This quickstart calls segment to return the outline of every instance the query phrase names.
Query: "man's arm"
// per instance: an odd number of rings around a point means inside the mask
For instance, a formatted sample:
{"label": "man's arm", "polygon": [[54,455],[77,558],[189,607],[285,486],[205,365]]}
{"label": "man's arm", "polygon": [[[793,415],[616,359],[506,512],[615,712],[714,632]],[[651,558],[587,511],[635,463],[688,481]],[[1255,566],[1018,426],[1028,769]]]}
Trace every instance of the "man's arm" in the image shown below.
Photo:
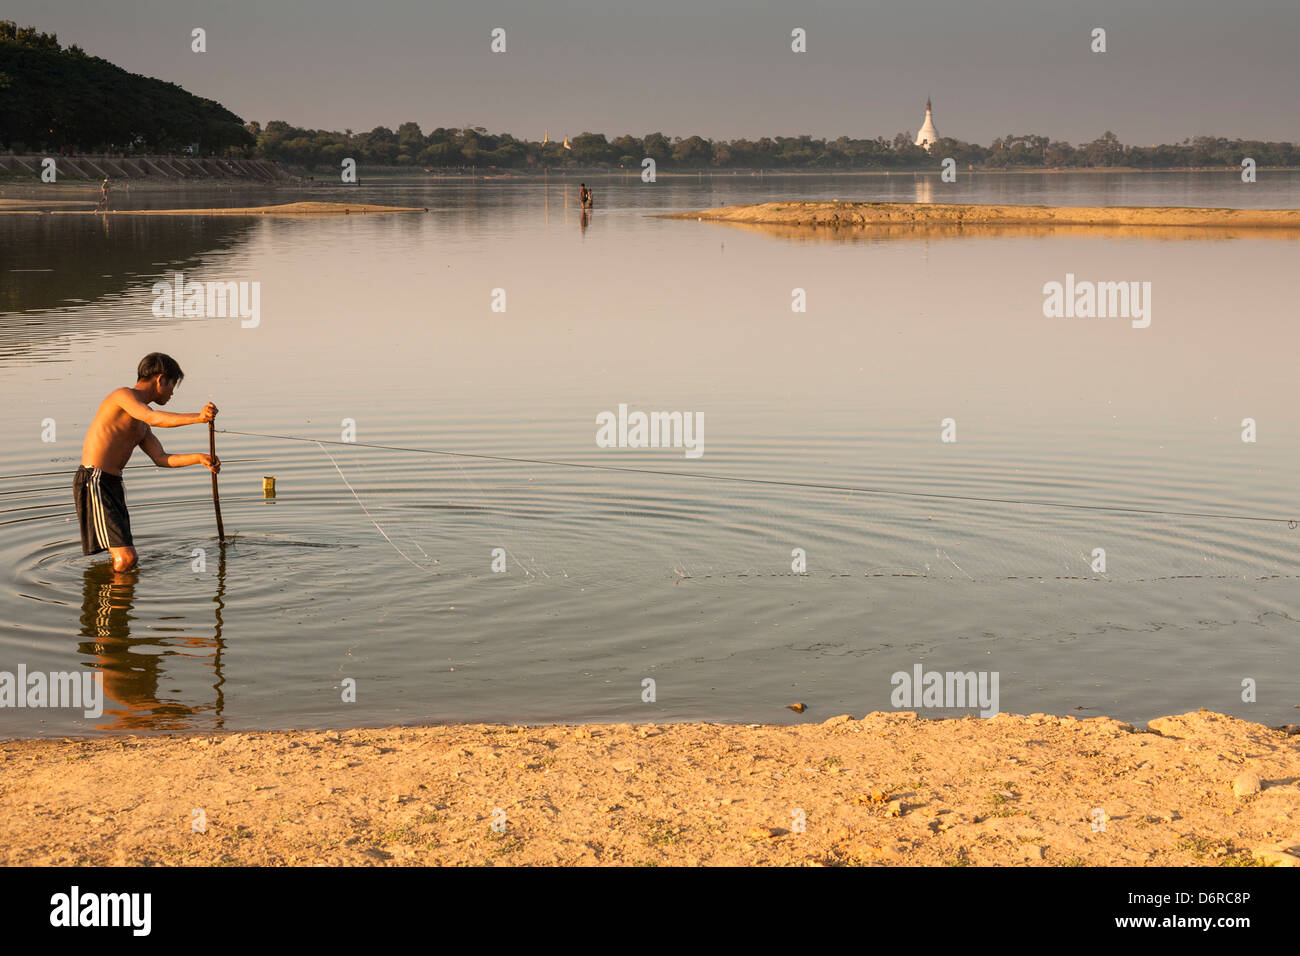
{"label": "man's arm", "polygon": [[152,461],[159,467],[177,468],[198,464],[202,464],[215,474],[220,471],[220,461],[205,454],[194,454],[172,455],[167,454],[155,434],[149,429],[139,445]]}
{"label": "man's arm", "polygon": [[216,412],[215,406],[210,403],[202,411],[195,413],[169,413],[154,409],[138,400],[129,388],[121,388],[113,393],[116,404],[134,418],[143,422],[152,427],[175,427],[211,421]]}

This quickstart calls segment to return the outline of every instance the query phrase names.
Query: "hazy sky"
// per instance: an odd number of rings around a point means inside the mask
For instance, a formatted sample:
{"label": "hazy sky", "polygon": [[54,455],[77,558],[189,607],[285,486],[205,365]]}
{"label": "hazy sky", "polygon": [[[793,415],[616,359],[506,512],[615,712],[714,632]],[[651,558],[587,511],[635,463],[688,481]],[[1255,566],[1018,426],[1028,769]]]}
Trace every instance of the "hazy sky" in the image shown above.
{"label": "hazy sky", "polygon": [[[719,139],[784,135],[875,137],[917,131],[930,93],[940,134],[982,143],[1007,133],[1037,133],[1078,143],[1112,130],[1126,143],[1174,142],[1199,134],[1291,141],[1300,140],[1300,0],[903,0],[889,3],[866,0],[493,0],[451,3],[421,0],[118,0],[9,0],[2,16],[58,35],[133,72],[169,80],[223,104],[248,121],[282,119],[299,126],[360,130],[412,120],[425,129],[475,125],[532,139],[599,131],[609,136],[652,132]],[[208,53],[190,52],[190,30],[207,29]],[[1107,53],[1089,52],[1093,27],[1107,29]],[[506,30],[507,53],[490,53],[490,31]],[[808,52],[791,53],[791,30],[806,29]]]}

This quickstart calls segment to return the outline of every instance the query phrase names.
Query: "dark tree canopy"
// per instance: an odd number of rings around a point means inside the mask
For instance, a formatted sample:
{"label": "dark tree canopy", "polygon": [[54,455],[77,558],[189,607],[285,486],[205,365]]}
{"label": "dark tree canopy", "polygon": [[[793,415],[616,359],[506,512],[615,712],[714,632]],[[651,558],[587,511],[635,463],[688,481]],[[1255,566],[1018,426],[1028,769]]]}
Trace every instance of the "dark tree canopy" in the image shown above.
{"label": "dark tree canopy", "polygon": [[242,120],[216,102],[193,95],[175,84],[132,74],[100,58],[89,56],[75,45],[61,49],[55,34],[38,33],[33,27],[19,28],[11,21],[0,21],[0,146],[38,151],[65,149],[80,152],[172,152],[197,142],[204,152],[244,151],[256,142]]}

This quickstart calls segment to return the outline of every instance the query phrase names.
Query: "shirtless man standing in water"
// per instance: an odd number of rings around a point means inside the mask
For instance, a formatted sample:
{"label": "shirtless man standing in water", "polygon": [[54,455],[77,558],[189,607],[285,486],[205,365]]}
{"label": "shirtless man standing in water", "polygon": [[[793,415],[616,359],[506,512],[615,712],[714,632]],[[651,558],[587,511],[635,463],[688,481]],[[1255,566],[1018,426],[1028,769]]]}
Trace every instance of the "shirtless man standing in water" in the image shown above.
{"label": "shirtless man standing in water", "polygon": [[220,460],[205,453],[168,455],[150,427],[166,428],[213,421],[218,410],[211,402],[197,413],[168,413],[151,408],[148,403],[167,404],[184,374],[176,361],[166,354],[154,352],[139,362],[136,386],[115,389],[103,400],[88,430],[83,447],[81,465],[74,479],[74,496],[81,531],[83,554],[89,555],[109,550],[115,571],[134,570],[138,562],[131,533],[121,473],[136,447],[140,446],[157,466],[173,468],[201,464],[215,474],[220,470]]}

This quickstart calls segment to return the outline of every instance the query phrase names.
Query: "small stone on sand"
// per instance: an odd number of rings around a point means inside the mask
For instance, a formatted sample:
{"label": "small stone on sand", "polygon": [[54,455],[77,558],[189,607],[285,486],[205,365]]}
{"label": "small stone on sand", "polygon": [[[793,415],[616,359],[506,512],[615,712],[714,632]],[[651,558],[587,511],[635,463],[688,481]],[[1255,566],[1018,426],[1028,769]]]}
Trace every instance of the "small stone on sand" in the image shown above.
{"label": "small stone on sand", "polygon": [[1238,797],[1246,797],[1260,792],[1261,788],[1261,783],[1259,777],[1255,774],[1251,772],[1246,772],[1237,776],[1233,783],[1234,794]]}

